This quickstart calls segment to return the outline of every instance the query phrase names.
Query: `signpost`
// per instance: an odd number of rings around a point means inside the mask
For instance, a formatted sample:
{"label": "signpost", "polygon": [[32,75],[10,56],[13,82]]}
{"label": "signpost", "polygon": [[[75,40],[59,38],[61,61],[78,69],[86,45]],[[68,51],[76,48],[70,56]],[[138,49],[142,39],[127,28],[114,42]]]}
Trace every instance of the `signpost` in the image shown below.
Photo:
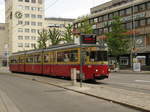
{"label": "signpost", "polygon": [[83,43],[84,45],[87,44],[85,45],[90,44],[96,44],[96,35],[92,34],[82,34],[80,37],[80,87],[82,87],[83,73],[83,68],[84,60],[82,47]]}

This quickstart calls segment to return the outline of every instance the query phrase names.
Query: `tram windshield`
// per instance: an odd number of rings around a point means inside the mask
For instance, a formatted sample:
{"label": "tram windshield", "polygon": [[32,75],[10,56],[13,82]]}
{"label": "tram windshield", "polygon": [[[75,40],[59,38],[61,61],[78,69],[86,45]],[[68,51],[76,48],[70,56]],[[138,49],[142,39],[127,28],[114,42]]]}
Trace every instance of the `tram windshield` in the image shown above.
{"label": "tram windshield", "polygon": [[107,51],[90,51],[89,55],[90,59],[91,62],[100,61],[107,61]]}

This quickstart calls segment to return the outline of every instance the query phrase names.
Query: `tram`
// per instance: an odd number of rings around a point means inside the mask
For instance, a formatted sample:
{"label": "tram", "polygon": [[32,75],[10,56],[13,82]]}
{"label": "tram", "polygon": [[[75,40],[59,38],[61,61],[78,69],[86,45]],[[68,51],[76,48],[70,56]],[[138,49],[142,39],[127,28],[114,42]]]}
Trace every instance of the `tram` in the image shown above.
{"label": "tram", "polygon": [[[80,73],[80,69],[82,69],[83,75],[83,80],[96,79],[103,79],[108,78],[109,74],[109,69],[107,57],[107,51],[105,50],[100,50],[97,45],[82,45],[82,48],[80,45],[74,44],[68,44],[66,45],[60,45],[52,46],[46,49],[33,50],[20,52],[14,53],[9,57],[9,68],[11,72],[29,73],[47,75],[53,76],[57,76],[69,78],[71,77],[71,68],[76,68]],[[79,80],[80,76],[78,72],[77,77]],[[82,68],[80,63],[82,58]],[[82,55],[80,55],[81,51],[81,47],[82,49]]]}

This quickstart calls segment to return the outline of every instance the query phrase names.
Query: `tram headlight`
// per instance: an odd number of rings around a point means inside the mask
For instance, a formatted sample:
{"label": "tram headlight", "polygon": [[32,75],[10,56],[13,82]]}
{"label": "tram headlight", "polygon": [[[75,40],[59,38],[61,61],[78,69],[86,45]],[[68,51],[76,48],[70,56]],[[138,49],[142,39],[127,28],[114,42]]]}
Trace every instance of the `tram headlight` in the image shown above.
{"label": "tram headlight", "polygon": [[96,72],[98,72],[98,69],[96,69]]}
{"label": "tram headlight", "polygon": [[109,67],[108,72],[111,72],[111,69]]}

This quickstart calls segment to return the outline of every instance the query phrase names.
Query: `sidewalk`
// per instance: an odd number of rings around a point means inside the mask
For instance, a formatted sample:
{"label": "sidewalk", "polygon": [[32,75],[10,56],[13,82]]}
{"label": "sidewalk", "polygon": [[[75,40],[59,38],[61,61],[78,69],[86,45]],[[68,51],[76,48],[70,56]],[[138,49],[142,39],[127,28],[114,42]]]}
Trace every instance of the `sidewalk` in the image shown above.
{"label": "sidewalk", "polygon": [[10,73],[9,68],[7,67],[0,67],[0,73]]}
{"label": "sidewalk", "polygon": [[106,85],[95,85],[84,83],[82,88],[81,89],[79,81],[75,86],[72,86],[71,81],[69,81],[61,79],[50,78],[38,76],[24,75],[14,74],[15,76],[20,77],[27,79],[34,80],[32,81],[37,81],[43,83],[48,84],[62,88],[72,91],[76,92],[90,96],[106,100],[112,102],[113,102],[127,106],[135,108],[142,111],[142,112],[147,111],[145,112],[150,112],[150,94],[139,92],[132,91],[116,88],[110,87]]}

